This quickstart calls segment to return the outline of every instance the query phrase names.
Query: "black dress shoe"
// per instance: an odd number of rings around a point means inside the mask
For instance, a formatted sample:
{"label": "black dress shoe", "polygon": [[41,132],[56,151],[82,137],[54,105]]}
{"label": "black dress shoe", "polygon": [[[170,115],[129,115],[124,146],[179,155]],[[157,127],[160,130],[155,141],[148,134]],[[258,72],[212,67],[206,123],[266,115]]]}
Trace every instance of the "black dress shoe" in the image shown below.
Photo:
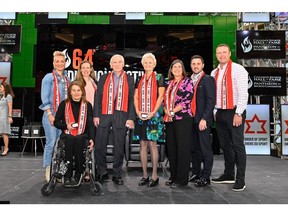
{"label": "black dress shoe", "polygon": [[145,178],[143,177],[138,184],[139,186],[143,186],[149,183],[149,177]]}
{"label": "black dress shoe", "polygon": [[195,175],[191,175],[188,180],[190,182],[194,182],[194,183],[198,181],[200,178],[199,176]]}
{"label": "black dress shoe", "polygon": [[173,182],[173,179],[170,177],[168,181],[165,182],[166,187],[167,186],[171,186]]}
{"label": "black dress shoe", "polygon": [[124,183],[122,178],[121,177],[117,177],[113,176],[112,179],[113,182],[118,185],[123,185]]}
{"label": "black dress shoe", "polygon": [[178,184],[173,182],[170,187],[171,188],[173,189],[178,188],[185,188],[187,185],[188,184],[184,185]]}
{"label": "black dress shoe", "polygon": [[71,178],[65,177],[64,178],[64,185],[67,186],[71,186]]}
{"label": "black dress shoe", "polygon": [[154,187],[158,185],[159,183],[159,178],[158,178],[155,180],[154,180],[151,178],[148,184],[148,187]]}
{"label": "black dress shoe", "polygon": [[210,178],[206,179],[207,178],[200,178],[194,185],[197,187],[203,187],[207,185],[210,185]]}
{"label": "black dress shoe", "polygon": [[109,179],[109,177],[108,173],[106,173],[102,175],[98,175],[98,182],[102,184],[105,183],[103,182]]}

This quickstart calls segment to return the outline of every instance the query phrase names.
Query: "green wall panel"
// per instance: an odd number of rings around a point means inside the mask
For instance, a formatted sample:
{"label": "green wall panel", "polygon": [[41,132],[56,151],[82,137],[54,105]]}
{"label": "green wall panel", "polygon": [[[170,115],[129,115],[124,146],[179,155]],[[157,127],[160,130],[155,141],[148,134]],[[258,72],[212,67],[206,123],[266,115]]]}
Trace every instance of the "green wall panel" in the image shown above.
{"label": "green wall panel", "polygon": [[15,24],[21,24],[22,26],[21,50],[21,52],[13,55],[12,79],[12,87],[35,87],[35,79],[33,76],[34,54],[34,46],[37,42],[37,30],[35,27],[35,14],[18,14]]}
{"label": "green wall panel", "polygon": [[176,24],[177,18],[177,16],[160,16],[160,23],[158,24]]}
{"label": "green wall panel", "polygon": [[146,16],[145,21],[144,20],[143,24],[160,24],[160,16],[156,15],[151,15],[149,16],[150,15]]}

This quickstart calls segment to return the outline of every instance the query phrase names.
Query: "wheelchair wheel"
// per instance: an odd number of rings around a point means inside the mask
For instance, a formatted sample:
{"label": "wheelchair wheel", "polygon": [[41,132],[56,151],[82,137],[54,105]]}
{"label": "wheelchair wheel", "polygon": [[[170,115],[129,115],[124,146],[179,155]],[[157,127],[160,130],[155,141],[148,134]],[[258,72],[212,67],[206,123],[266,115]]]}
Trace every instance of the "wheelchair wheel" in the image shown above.
{"label": "wheelchair wheel", "polygon": [[91,181],[90,187],[91,191],[91,193],[95,196],[99,196],[101,193],[102,189],[102,185],[98,182]]}
{"label": "wheelchair wheel", "polygon": [[41,194],[44,196],[48,196],[52,194],[56,185],[56,178],[52,177],[54,178],[52,179],[48,182],[44,184],[41,188]]}

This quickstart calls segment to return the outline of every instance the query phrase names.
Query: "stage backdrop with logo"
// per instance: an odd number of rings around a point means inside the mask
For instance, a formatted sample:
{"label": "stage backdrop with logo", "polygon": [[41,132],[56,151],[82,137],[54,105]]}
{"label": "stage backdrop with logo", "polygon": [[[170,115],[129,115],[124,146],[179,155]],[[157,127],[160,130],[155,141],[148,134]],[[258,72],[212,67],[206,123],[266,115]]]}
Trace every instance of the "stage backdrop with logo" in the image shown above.
{"label": "stage backdrop with logo", "polygon": [[285,35],[285,31],[261,31],[246,30],[242,31],[236,31],[236,57],[239,59],[259,59],[263,58],[274,59],[286,59],[286,53],[285,46],[286,42]]}
{"label": "stage backdrop with logo", "polygon": [[0,53],[19,53],[21,49],[21,26],[19,25],[0,25]]}
{"label": "stage backdrop with logo", "polygon": [[269,109],[269,105],[264,105],[260,104],[254,105],[247,105],[247,110],[245,123],[244,130],[244,142],[246,150],[247,155],[270,155],[270,126]]}
{"label": "stage backdrop with logo", "polygon": [[248,91],[250,95],[261,95],[282,96],[286,96],[286,90],[287,92],[286,83],[286,68],[282,68],[260,67],[245,67],[249,74],[249,87]]}
{"label": "stage backdrop with logo", "polygon": [[282,141],[282,155],[288,155],[288,105],[286,104],[282,104],[284,105],[281,105],[281,130],[282,137],[281,135]]}

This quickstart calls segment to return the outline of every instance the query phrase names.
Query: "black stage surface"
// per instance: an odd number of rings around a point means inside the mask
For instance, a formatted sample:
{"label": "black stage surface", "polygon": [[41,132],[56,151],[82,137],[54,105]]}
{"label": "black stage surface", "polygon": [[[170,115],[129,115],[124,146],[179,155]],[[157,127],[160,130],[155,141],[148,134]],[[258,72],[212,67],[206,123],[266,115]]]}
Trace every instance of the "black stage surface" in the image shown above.
{"label": "black stage surface", "polygon": [[[93,196],[90,191],[90,187],[89,183],[84,183],[79,189],[64,188],[61,184],[57,184],[53,193],[47,197],[42,196],[40,189],[44,182],[44,168],[42,168],[42,152],[36,158],[33,153],[26,152],[21,158],[20,152],[10,152],[6,157],[0,157],[0,203],[21,204],[188,204],[190,205],[175,205],[177,210],[177,206],[186,207],[192,212],[200,207],[204,212],[206,207],[200,204],[220,204],[221,207],[232,206],[241,206],[238,213],[245,210],[243,206],[248,207],[252,205],[238,205],[241,204],[288,204],[288,160],[281,159],[270,156],[247,156],[246,189],[241,192],[236,192],[232,191],[233,184],[215,184],[202,188],[197,188],[190,182],[188,187],[179,189],[172,189],[164,184],[169,179],[169,165],[165,167],[166,163],[162,164],[164,168],[159,167],[158,172],[160,182],[157,187],[149,188],[137,185],[142,176],[141,165],[139,162],[129,163],[129,167],[123,166],[123,175],[124,185],[119,186],[114,184],[111,179],[111,174],[109,180],[103,184],[103,193],[99,196]],[[214,163],[211,177],[218,177],[223,171],[223,155],[214,155]],[[287,205],[253,205],[260,211],[264,210],[263,214],[267,213],[266,206],[273,212],[278,213],[284,206],[287,212]],[[133,214],[138,216],[137,211],[141,215],[150,215],[153,213],[145,207],[145,213],[138,210],[138,206]],[[160,207],[164,212],[163,207],[168,210],[170,205],[155,205]],[[104,205],[104,208],[110,211],[108,205]],[[89,205],[99,207],[103,205]],[[10,205],[1,205],[9,208]],[[212,205],[213,208],[220,205]],[[151,167],[148,172],[151,174]]]}

